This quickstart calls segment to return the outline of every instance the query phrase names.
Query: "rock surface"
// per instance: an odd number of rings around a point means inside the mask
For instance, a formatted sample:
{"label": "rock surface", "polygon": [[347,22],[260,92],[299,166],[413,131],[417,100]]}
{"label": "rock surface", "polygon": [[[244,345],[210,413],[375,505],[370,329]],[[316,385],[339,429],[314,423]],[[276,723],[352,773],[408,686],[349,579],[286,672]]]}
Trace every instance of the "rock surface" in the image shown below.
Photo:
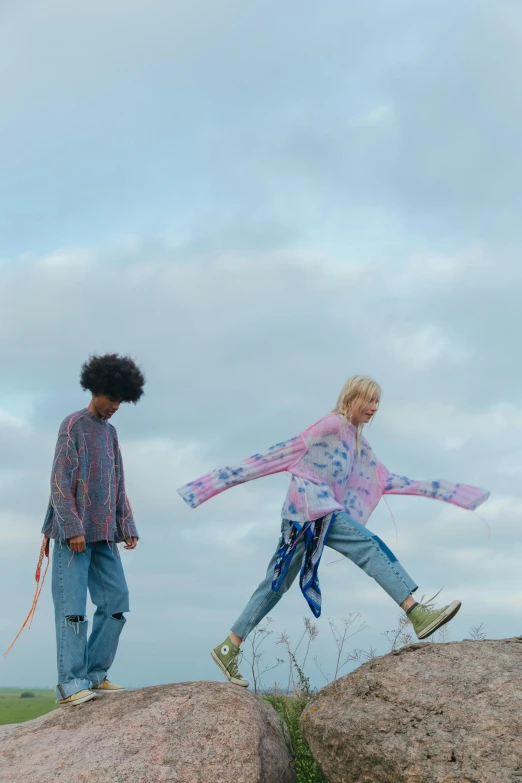
{"label": "rock surface", "polygon": [[301,727],[315,757],[322,767],[329,783],[482,783],[522,783],[522,637],[503,640],[415,644],[368,663],[322,690],[306,709],[301,721]]}
{"label": "rock surface", "polygon": [[63,708],[36,720],[21,724],[0,727],[0,783],[171,783],[295,783],[290,743],[274,710],[251,693],[233,685],[208,682],[196,682],[152,687],[105,696],[80,706]]}

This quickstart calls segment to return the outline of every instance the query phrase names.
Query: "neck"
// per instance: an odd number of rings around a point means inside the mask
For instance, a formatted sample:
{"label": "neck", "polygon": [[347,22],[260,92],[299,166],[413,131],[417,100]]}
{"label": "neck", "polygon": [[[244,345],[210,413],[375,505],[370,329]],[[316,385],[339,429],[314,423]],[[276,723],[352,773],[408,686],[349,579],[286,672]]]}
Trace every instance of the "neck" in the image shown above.
{"label": "neck", "polygon": [[93,398],[88,406],[88,410],[95,416],[100,419],[104,418],[100,415],[100,414],[98,410],[97,410],[94,402]]}

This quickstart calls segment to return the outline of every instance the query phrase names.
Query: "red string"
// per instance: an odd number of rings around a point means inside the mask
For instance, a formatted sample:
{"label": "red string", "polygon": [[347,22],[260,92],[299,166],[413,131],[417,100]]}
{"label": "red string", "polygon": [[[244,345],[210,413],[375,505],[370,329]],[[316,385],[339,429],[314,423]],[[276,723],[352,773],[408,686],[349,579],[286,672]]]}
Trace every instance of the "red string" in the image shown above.
{"label": "red string", "polygon": [[[5,659],[11,650],[27,625],[31,629],[31,627],[38,601],[42,591],[49,566],[49,539],[44,536],[41,548],[38,562],[35,574],[36,588],[31,608],[22,626],[13,641],[4,654]],[[40,584],[41,570],[44,557],[47,556],[47,562],[43,577]]]}

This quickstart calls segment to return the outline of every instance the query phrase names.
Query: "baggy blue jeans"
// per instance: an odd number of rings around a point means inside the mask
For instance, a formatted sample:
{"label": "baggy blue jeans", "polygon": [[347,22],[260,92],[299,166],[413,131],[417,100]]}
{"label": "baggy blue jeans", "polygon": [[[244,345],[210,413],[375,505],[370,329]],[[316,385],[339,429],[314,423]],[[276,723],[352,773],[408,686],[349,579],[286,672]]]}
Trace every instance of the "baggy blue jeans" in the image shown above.
{"label": "baggy blue jeans", "polygon": [[[58,680],[56,692],[59,699],[66,698],[79,691],[102,683],[115,657],[121,632],[126,621],[122,614],[129,611],[129,595],[122,564],[116,544],[99,541],[87,544],[85,553],[72,552],[66,544],[55,542],[52,555],[52,592],[55,610]],[[91,633],[87,638],[88,623],[86,616],[87,589],[96,608]]]}
{"label": "baggy blue jeans", "polygon": [[[327,546],[341,553],[351,560],[376,581],[392,598],[399,606],[418,587],[382,540],[343,512],[336,512],[333,518],[325,542]],[[278,550],[283,543],[282,538],[269,564],[265,577],[253,594],[241,615],[233,625],[231,631],[242,638],[246,637],[276,605],[291,585],[300,571],[304,545],[303,539],[297,543],[294,555],[286,575],[277,593],[271,590]],[[283,535],[292,523],[287,520],[283,520],[281,531]]]}

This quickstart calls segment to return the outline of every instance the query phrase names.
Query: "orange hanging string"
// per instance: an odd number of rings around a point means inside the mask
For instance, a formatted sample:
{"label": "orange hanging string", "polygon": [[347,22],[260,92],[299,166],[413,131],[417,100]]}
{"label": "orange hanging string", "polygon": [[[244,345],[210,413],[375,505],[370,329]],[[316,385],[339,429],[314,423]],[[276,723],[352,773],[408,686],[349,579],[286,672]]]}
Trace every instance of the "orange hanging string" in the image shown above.
{"label": "orange hanging string", "polygon": [[[31,608],[22,626],[13,641],[4,654],[4,659],[8,655],[23,631],[27,626],[31,627],[38,601],[44,585],[45,579],[49,566],[49,539],[44,535],[41,548],[38,562],[35,574],[36,588]],[[45,555],[47,558],[47,562],[43,577],[40,584],[42,564]]]}

